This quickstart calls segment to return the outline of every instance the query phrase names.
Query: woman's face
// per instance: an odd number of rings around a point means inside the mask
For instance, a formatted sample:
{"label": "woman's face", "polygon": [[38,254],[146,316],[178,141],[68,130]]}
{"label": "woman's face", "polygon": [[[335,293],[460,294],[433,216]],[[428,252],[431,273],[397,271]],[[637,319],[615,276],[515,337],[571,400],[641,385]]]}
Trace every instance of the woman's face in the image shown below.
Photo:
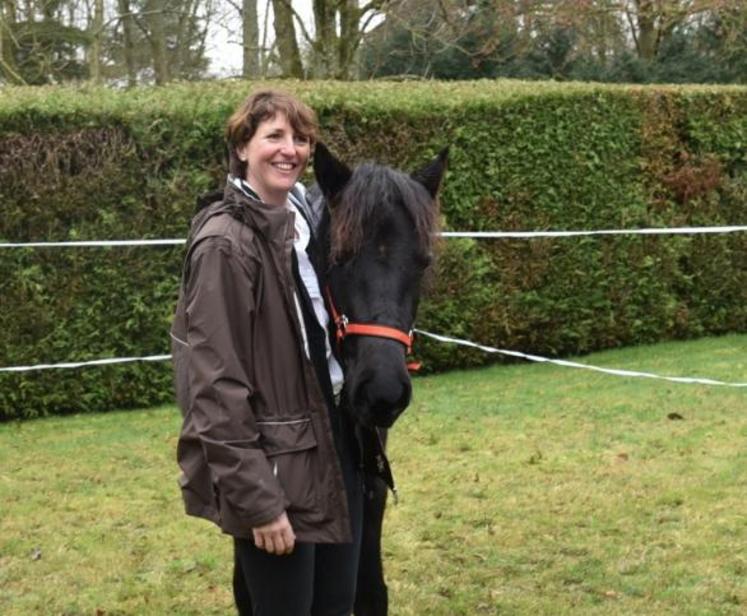
{"label": "woman's face", "polygon": [[273,117],[263,121],[259,124],[252,138],[237,151],[239,158],[247,163],[246,179],[264,202],[274,205],[285,205],[288,193],[297,181],[306,166],[310,155],[311,146],[309,138],[296,133],[284,113],[277,112]]}

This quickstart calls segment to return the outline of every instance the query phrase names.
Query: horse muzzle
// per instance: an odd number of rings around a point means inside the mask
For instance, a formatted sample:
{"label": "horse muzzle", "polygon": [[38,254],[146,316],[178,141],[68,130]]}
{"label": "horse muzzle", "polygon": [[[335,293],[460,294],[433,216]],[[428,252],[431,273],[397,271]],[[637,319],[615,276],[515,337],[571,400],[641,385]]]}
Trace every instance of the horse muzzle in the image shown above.
{"label": "horse muzzle", "polygon": [[404,359],[402,345],[392,341],[371,339],[357,341],[355,355],[347,359],[346,386],[352,413],[359,422],[365,426],[387,428],[391,426],[410,403],[412,392],[410,377]]}

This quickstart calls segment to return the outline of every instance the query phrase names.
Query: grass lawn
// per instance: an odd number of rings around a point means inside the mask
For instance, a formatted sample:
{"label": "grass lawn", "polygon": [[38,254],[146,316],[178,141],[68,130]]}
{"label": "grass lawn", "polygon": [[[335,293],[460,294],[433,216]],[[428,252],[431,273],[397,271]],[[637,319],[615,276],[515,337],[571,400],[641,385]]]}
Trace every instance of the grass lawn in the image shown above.
{"label": "grass lawn", "polygon": [[[617,377],[545,365],[516,364],[416,379],[413,404],[392,432],[390,451],[401,494],[400,504],[388,508],[384,548],[393,615],[568,614],[747,614],[747,389],[685,385]],[[0,615],[232,614],[230,540],[208,523],[183,515],[174,456],[180,417],[174,407],[54,418],[0,425]],[[591,355],[581,361],[612,367],[747,382],[747,334],[682,343],[670,343]]]}

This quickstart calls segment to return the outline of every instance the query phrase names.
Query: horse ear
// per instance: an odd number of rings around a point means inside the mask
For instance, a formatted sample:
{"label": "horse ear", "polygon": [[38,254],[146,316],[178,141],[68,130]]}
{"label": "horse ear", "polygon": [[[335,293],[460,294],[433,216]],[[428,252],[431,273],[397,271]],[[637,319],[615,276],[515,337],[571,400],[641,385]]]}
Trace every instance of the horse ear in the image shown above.
{"label": "horse ear", "polygon": [[411,174],[412,178],[424,186],[428,191],[432,198],[436,198],[446,167],[449,147],[447,146],[438,154],[436,158],[423,168]]}
{"label": "horse ear", "polygon": [[326,199],[330,202],[339,194],[350,179],[352,172],[345,164],[337,159],[321,141],[316,143],[314,157],[314,171],[316,179]]}

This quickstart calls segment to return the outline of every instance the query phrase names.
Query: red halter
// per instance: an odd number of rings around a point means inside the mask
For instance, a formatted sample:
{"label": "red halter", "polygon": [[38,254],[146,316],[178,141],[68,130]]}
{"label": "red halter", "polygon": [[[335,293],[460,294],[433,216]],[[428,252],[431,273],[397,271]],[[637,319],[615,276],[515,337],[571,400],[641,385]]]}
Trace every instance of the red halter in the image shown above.
{"label": "red halter", "polygon": [[[378,337],[397,341],[404,345],[406,350],[406,355],[411,355],[414,338],[413,330],[407,332],[390,326],[375,324],[351,323],[346,315],[339,313],[333,300],[329,285],[325,290],[333,321],[335,325],[338,348],[340,348],[345,337],[352,335]],[[407,367],[410,372],[418,371],[421,366],[420,362],[411,361],[407,363]]]}

